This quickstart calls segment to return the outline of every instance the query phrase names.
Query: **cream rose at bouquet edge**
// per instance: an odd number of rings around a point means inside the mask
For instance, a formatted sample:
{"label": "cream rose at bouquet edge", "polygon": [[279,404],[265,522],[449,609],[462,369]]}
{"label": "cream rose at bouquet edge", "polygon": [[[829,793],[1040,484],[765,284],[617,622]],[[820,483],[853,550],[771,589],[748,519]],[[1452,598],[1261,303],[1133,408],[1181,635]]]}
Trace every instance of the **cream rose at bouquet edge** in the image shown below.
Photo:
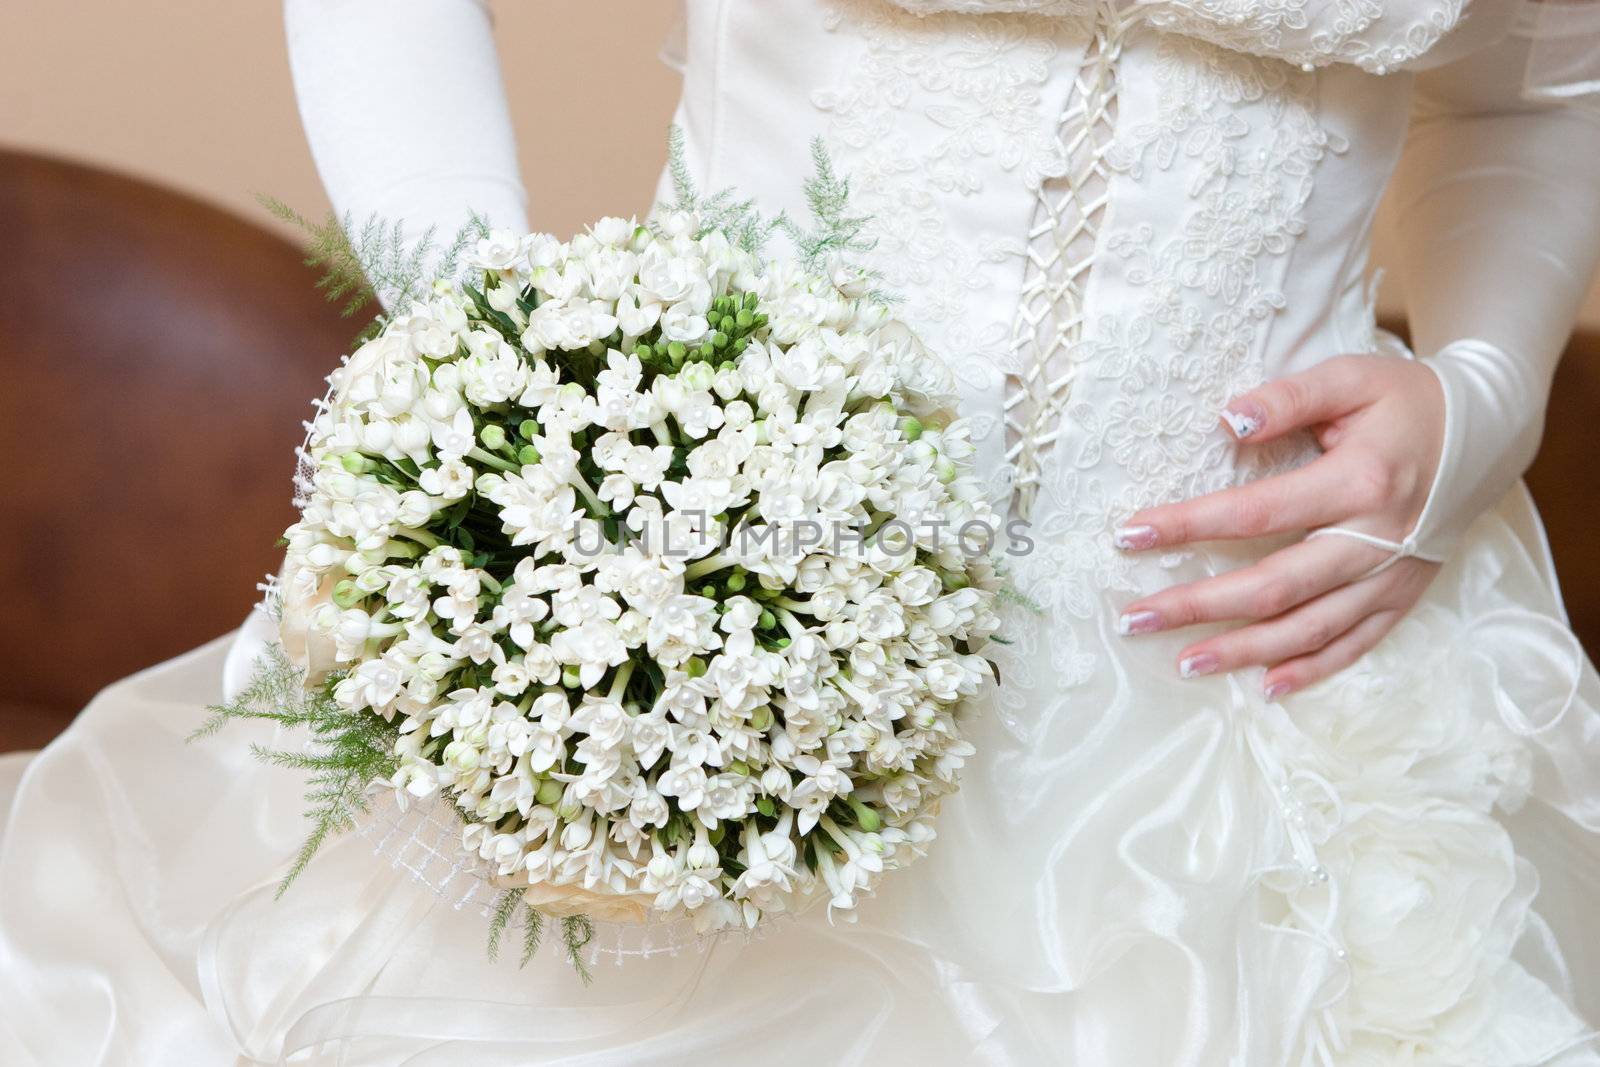
{"label": "cream rose at bouquet edge", "polygon": [[992,673],[982,651],[996,627],[992,551],[999,522],[967,468],[971,450],[947,373],[853,269],[763,259],[693,212],[669,212],[644,225],[606,218],[572,241],[494,233],[477,243],[470,284],[439,282],[347,360],[308,442],[313,469],[302,519],[291,528],[281,585],[285,645],[337,711],[392,730],[392,769],[382,784],[402,804],[442,795],[463,817],[462,845],[491,866],[494,883],[545,914],[625,921],[684,915],[702,929],[750,925],[821,898],[846,911],[887,871],[907,865],[933,837],[932,818],[970,752],[958,716]]}

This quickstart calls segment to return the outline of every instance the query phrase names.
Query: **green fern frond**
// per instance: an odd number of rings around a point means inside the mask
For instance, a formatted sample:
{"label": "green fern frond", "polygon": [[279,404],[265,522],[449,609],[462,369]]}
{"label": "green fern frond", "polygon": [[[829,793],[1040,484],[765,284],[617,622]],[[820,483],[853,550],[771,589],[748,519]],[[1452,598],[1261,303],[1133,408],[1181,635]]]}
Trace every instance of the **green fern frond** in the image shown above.
{"label": "green fern frond", "polygon": [[687,164],[684,130],[674,123],[668,130],[668,168],[674,191],[675,200],[668,208],[675,211],[695,211],[699,202],[697,188]]}
{"label": "green fern frond", "polygon": [[[352,317],[376,302],[390,308],[402,308],[414,300],[425,297],[433,277],[454,278],[458,272],[461,257],[473,241],[489,233],[489,220],[475,211],[442,250],[436,243],[436,228],[430,227],[414,241],[408,241],[403,220],[386,221],[373,213],[358,228],[351,213],[340,217],[330,212],[321,222],[313,221],[283,201],[260,194],[257,199],[270,214],[302,231],[307,239],[305,265],[323,271],[315,284],[330,302],[340,305],[341,316]],[[357,339],[363,339],[382,326],[381,314]]]}
{"label": "green fern frond", "polygon": [[498,960],[499,947],[504,933],[511,920],[516,914],[526,891],[523,887],[504,890],[497,898],[492,908],[488,930],[488,957],[492,963]]}
{"label": "green fern frond", "polygon": [[533,959],[542,943],[545,919],[544,914],[529,906],[523,908],[523,942],[520,966],[525,967]]}
{"label": "green fern frond", "polygon": [[309,733],[304,750],[276,749],[253,743],[251,754],[269,765],[311,772],[306,781],[306,816],[312,828],[278,887],[277,895],[281,897],[330,838],[353,828],[355,814],[367,810],[366,789],[372,781],[392,776],[397,765],[392,752],[398,729],[375,714],[348,711],[331,698],[337,675],[310,692],[305,689],[303,674],[275,644],[259,659],[251,681],[233,701],[209,708],[210,717],[190,735],[190,741],[210,736],[229,722],[255,720]]}
{"label": "green fern frond", "polygon": [[305,701],[301,672],[290,663],[281,648],[272,646],[240,693],[226,705],[209,708],[209,717],[186,738],[192,742],[211,736],[227,724],[238,719],[286,714],[280,710],[297,706]]}
{"label": "green fern frond", "polygon": [[592,941],[595,932],[591,920],[584,915],[564,917],[561,922],[563,942],[569,961],[586,985],[592,981],[592,975],[582,957],[582,950]]}
{"label": "green fern frond", "polygon": [[674,124],[668,132],[668,170],[674,190],[674,201],[668,206],[670,210],[696,213],[700,220],[700,228],[695,237],[719,230],[736,246],[754,255],[759,255],[771,234],[783,226],[783,216],[769,220],[763,218],[753,199],[737,199],[733,189],[724,189],[706,197],[699,193],[687,162],[683,129]]}
{"label": "green fern frond", "polygon": [[[850,180],[837,172],[823,139],[819,137],[812,141],[811,152],[813,173],[803,186],[813,225],[806,229],[783,215],[777,221],[777,226],[794,244],[801,262],[813,273],[826,273],[831,257],[838,256],[848,259],[870,252],[875,246],[876,241],[862,236],[872,217],[850,213]],[[891,302],[891,296],[875,287],[868,295],[881,303]],[[878,280],[881,275],[877,271],[862,270],[868,280]]]}
{"label": "green fern frond", "polygon": [[1017,605],[1034,614],[1041,616],[1045,614],[1045,609],[1039,602],[1008,583],[1000,586],[996,591],[996,598],[1001,601]]}

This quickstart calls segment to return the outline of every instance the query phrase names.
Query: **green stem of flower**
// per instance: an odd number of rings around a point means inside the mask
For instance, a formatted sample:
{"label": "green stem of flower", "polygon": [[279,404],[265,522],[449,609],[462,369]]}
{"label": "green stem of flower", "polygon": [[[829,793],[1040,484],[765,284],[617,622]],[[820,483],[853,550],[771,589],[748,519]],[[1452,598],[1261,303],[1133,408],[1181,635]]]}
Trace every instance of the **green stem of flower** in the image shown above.
{"label": "green stem of flower", "polygon": [[617,668],[612,684],[608,692],[608,699],[617,700],[625,690],[634,668],[634,661],[630,658]]}
{"label": "green stem of flower", "polygon": [[692,581],[710,573],[736,566],[738,561],[723,553],[718,553],[696,562],[687,567],[684,573],[685,580]]}
{"label": "green stem of flower", "polygon": [[434,536],[422,530],[407,528],[403,528],[396,531],[397,535],[416,542],[430,549],[438,547],[441,542]]}
{"label": "green stem of flower", "polygon": [[465,454],[469,457],[506,473],[520,473],[519,467],[490,453],[479,447],[474,447]]}
{"label": "green stem of flower", "polygon": [[612,515],[611,510],[604,502],[600,500],[581,474],[575,472],[572,483],[597,518],[605,518]]}

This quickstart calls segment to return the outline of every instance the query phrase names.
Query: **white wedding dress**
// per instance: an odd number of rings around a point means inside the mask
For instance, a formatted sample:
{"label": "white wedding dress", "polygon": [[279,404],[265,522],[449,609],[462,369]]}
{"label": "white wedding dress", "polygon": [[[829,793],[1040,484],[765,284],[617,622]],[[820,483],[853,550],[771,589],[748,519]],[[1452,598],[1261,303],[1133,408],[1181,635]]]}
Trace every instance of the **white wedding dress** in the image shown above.
{"label": "white wedding dress", "polygon": [[[1600,680],[1567,628],[1539,524],[1519,483],[1550,375],[1600,245],[1600,121],[1577,108],[1522,100],[1528,43],[1511,2],[1447,0],[689,0],[679,120],[699,182],[799,212],[810,139],[824,137],[879,242],[871,255],[910,321],[959,375],[997,496],[1028,512],[1036,545],[1012,577],[1045,611],[1015,615],[1000,697],[975,719],[976,756],[926,861],[888,880],[851,926],[812,912],[764,935],[661,953],[630,932],[602,930],[592,988],[549,951],[524,970],[485,960],[483,897],[428,837],[388,827],[334,843],[280,901],[271,890],[301,837],[299,780],[251,761],[246,727],[198,745],[183,740],[259,649],[261,624],[115,685],[0,792],[11,807],[0,848],[0,1062],[7,1064],[334,1064],[1067,1063],[1098,1067],[1599,1064]],[[1218,428],[1218,410],[1241,390],[1340,353],[1400,349],[1376,331],[1363,277],[1372,218],[1407,138],[1401,175],[1414,339],[1446,383],[1452,427],[1429,524],[1406,549],[1449,556],[1419,607],[1379,648],[1325,685],[1269,703],[1254,672],[1183,681],[1172,664],[1185,636],[1118,637],[1118,610],[1137,595],[1246,564],[1282,542],[1217,545],[1148,557],[1117,552],[1110,531],[1137,508],[1224,487],[1310,458],[1310,440],[1243,450]],[[523,206],[485,10],[470,0],[289,0],[289,41],[313,149],[337,205],[453,230],[470,206],[521,227]],[[597,114],[592,156],[548,163],[586,168],[650,146],[612,144]],[[528,106],[583,106],[580,92]]]}

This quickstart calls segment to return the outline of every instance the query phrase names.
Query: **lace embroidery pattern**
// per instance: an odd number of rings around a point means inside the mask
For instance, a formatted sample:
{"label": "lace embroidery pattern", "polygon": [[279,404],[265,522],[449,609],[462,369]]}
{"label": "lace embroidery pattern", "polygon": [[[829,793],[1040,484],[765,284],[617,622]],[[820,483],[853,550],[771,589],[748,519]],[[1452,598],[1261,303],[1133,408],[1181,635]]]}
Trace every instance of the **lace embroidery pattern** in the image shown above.
{"label": "lace embroidery pattern", "polygon": [[[1006,324],[971,314],[971,302],[993,284],[994,269],[1021,256],[1024,243],[1012,234],[953,235],[947,226],[948,200],[990,193],[984,179],[997,172],[1030,189],[1066,171],[1067,157],[1043,111],[1043,95],[1063,27],[1040,19],[995,17],[976,20],[953,14],[915,20],[883,0],[855,0],[829,9],[828,28],[837,30],[846,20],[865,43],[865,52],[842,85],[813,92],[813,103],[830,116],[828,139],[836,157],[852,177],[856,204],[872,219],[877,244],[868,259],[905,303],[901,312],[947,360],[968,397],[998,397],[1008,340]],[[1001,430],[1001,412],[976,405],[972,419],[973,439],[981,444]],[[997,472],[992,496],[998,501],[1010,496],[1009,468]]]}
{"label": "lace embroidery pattern", "polygon": [[[1347,146],[1320,126],[1315,113],[1315,78],[1278,62],[1238,55],[1192,39],[1162,35],[1155,51],[1156,110],[1149,120],[1124,123],[1105,157],[1111,170],[1189,204],[1179,223],[1159,231],[1148,221],[1134,221],[1107,234],[1105,253],[1114,259],[1125,288],[1075,347],[1073,360],[1098,383],[1090,395],[1077,397],[1067,409],[1062,440],[1040,482],[1049,507],[1039,513],[1074,516],[1074,529],[1104,533],[1113,520],[1139,508],[1212,491],[1304,457],[1305,444],[1293,440],[1236,464],[1232,445],[1217,427],[1216,414],[1231,396],[1262,381],[1262,328],[1286,301],[1276,279],[1305,224],[1304,214],[1319,161]],[[1084,479],[1104,482],[1104,493],[1084,495]]]}
{"label": "lace embroidery pattern", "polygon": [[[1158,3],[1119,3],[1120,8],[1139,11],[1151,27],[1201,39],[1236,51],[1281,59],[1308,70],[1335,62],[1349,63],[1378,74],[1389,72],[1427,52],[1461,20],[1465,0],[1337,0],[1313,3],[1309,0],[1166,0]],[[895,0],[901,6],[922,16],[951,10],[970,13],[1027,12],[1057,15],[1081,15],[1094,10],[1096,0]]]}

